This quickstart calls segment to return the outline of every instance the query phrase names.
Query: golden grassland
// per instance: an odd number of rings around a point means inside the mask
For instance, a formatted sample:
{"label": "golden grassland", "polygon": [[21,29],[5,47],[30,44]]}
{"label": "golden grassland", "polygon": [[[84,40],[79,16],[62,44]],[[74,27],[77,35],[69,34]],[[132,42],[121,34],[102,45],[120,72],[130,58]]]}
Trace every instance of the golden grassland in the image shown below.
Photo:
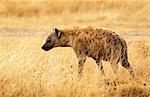
{"label": "golden grassland", "polygon": [[[119,97],[125,96],[134,97],[146,97],[150,96],[150,70],[149,72],[150,66],[150,43],[147,41],[150,41],[147,36],[141,37],[139,42],[133,41],[128,43],[129,56],[129,60],[137,75],[136,79],[133,81],[127,71],[119,64],[118,76],[114,75],[110,65],[108,62],[103,62],[106,75],[103,80],[101,75],[93,59],[88,58],[84,66],[83,77],[79,82],[77,79],[77,59],[74,52],[71,48],[55,48],[48,52],[45,52],[40,48],[43,43],[44,36],[34,36],[34,34],[30,36],[6,36],[1,34],[0,39],[1,42],[0,45],[0,97],[59,97],[101,97],[108,97],[112,96]],[[131,39],[125,38],[129,41]]]}
{"label": "golden grassland", "polygon": [[[150,4],[148,0],[137,0],[132,1],[122,0],[78,1],[40,1],[30,0],[32,1],[24,0],[17,1],[11,0],[0,0],[0,97],[149,97],[150,95],[150,37],[148,34],[150,31]],[[121,36],[127,41],[128,46],[128,50],[129,60],[133,68],[136,73],[136,79],[132,79],[127,71],[119,63],[118,75],[113,74],[110,63],[103,61],[105,72],[105,77],[102,78],[94,60],[91,58],[87,58],[87,61],[85,62],[82,79],[78,81],[77,78],[78,61],[74,52],[72,48],[55,48],[48,52],[44,52],[41,48],[42,44],[44,43],[48,33],[43,31],[49,30],[54,27],[63,28],[68,28],[74,26],[84,27],[90,25],[96,27],[108,28],[118,32],[144,32],[148,35],[142,36],[135,36],[125,35]],[[24,33],[25,29],[29,30],[28,35],[21,35],[18,33]],[[41,32],[35,33],[36,30],[42,30]]]}

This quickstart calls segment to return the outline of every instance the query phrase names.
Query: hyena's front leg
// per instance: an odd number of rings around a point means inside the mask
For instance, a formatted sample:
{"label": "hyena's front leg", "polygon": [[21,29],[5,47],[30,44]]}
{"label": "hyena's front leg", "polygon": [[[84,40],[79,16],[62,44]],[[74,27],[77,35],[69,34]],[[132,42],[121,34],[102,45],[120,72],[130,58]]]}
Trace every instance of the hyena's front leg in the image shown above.
{"label": "hyena's front leg", "polygon": [[86,49],[84,45],[80,42],[74,46],[74,49],[77,56],[79,62],[78,67],[78,76],[79,78],[78,79],[80,80],[82,76],[83,67],[86,60]]}
{"label": "hyena's front leg", "polygon": [[82,56],[78,57],[79,62],[78,69],[78,76],[80,80],[82,76],[83,67],[86,60],[86,57],[84,56],[80,57]]}
{"label": "hyena's front leg", "polygon": [[96,64],[97,64],[100,71],[100,73],[103,77],[104,75],[104,70],[101,60],[96,60]]}

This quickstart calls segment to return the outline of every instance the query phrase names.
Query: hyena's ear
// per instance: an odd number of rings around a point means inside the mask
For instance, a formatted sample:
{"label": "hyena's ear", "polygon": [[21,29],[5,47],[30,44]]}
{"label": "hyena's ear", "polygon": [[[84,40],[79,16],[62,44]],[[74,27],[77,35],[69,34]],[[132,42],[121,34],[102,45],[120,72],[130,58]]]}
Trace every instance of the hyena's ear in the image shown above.
{"label": "hyena's ear", "polygon": [[61,34],[61,30],[60,32],[57,28],[54,28],[53,31],[58,39],[59,37],[60,39]]}

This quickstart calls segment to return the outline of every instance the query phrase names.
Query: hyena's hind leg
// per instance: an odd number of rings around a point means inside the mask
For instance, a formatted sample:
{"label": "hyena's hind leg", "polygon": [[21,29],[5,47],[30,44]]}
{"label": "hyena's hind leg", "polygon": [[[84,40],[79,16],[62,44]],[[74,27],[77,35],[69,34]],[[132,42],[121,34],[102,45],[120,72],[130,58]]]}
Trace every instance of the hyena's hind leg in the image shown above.
{"label": "hyena's hind leg", "polygon": [[127,46],[126,46],[122,48],[121,60],[120,60],[123,67],[126,68],[132,77],[133,78],[135,78],[135,74],[129,62],[128,61],[127,48]]}
{"label": "hyena's hind leg", "polygon": [[135,77],[135,73],[134,73],[132,68],[130,64],[127,59],[123,59],[125,60],[122,60],[122,66],[127,69],[132,77],[133,79]]}

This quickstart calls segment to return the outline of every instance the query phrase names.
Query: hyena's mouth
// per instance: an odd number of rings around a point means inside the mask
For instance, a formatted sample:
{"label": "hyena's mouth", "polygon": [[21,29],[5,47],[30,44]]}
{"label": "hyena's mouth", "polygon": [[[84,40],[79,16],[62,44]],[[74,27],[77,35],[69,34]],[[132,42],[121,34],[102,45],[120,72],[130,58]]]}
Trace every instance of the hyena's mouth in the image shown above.
{"label": "hyena's mouth", "polygon": [[51,50],[49,49],[51,48],[47,48],[43,50],[48,51]]}
{"label": "hyena's mouth", "polygon": [[42,46],[42,48],[43,50],[48,51],[54,47],[48,47]]}

